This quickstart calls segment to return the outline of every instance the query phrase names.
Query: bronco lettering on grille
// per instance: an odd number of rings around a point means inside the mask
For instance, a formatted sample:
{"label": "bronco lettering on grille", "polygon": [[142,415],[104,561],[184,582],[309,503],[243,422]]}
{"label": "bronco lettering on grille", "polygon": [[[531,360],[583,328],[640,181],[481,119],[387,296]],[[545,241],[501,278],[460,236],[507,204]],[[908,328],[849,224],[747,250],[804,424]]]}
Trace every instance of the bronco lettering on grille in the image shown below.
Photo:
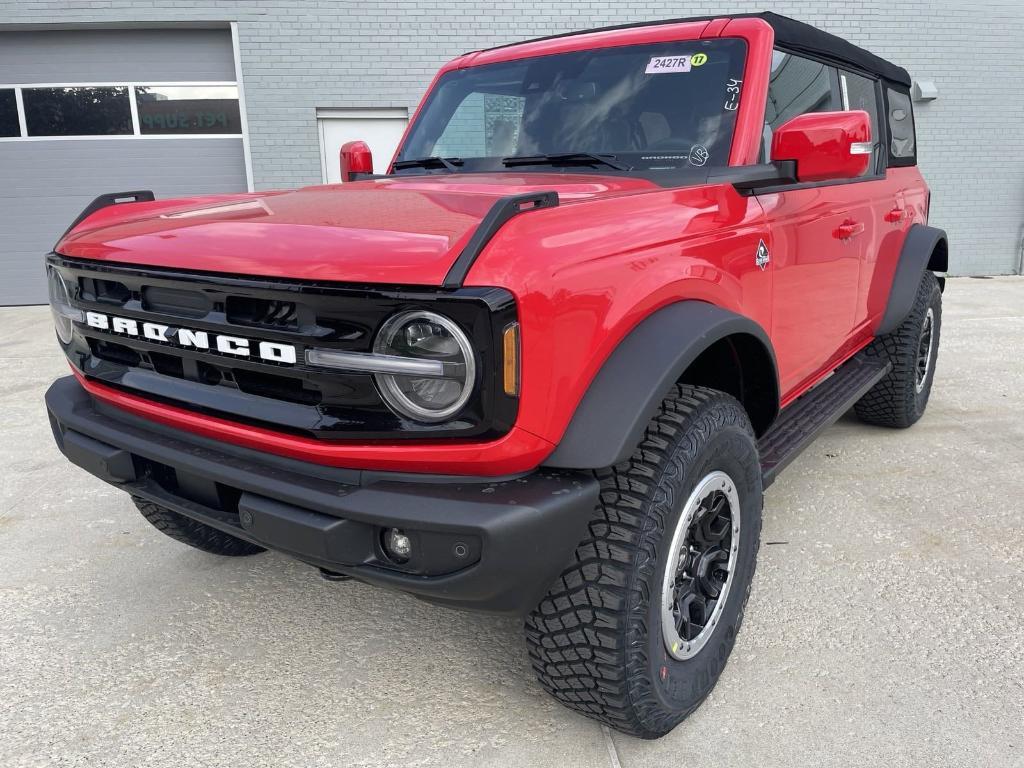
{"label": "bronco lettering on grille", "polygon": [[256,357],[266,361],[287,364],[295,364],[297,359],[296,351],[293,345],[211,333],[206,331],[183,328],[173,328],[163,324],[107,315],[89,310],[85,315],[86,323],[93,328],[118,334],[143,338],[147,340],[175,344],[179,346],[247,358]]}

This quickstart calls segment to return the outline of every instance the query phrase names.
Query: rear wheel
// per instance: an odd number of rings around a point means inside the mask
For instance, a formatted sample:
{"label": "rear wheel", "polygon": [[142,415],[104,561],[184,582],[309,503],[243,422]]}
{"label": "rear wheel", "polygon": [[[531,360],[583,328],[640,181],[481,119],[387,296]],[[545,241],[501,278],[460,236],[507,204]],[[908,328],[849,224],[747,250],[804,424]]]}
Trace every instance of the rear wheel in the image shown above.
{"label": "rear wheel", "polygon": [[132,496],[133,501],[146,520],[163,533],[180,542],[209,553],[226,556],[245,556],[265,552],[264,548],[235,537],[186,517],[172,510],[137,496]]}
{"label": "rear wheel", "polygon": [[705,388],[677,385],[647,429],[644,439],[629,461],[598,473],[603,492],[587,536],[560,577],[526,621],[526,636],[533,665],[540,683],[564,705],[626,733],[644,738],[656,738],[670,731],[708,696],[724,667],[739,630],[754,571],[761,524],[762,494],[760,465],[752,428],[743,407],[729,395]]}
{"label": "rear wheel", "polygon": [[863,352],[866,356],[887,360],[892,363],[891,371],[855,404],[855,412],[860,419],[868,423],[899,428],[909,427],[921,418],[927,406],[935,373],[941,326],[942,295],[935,274],[925,270],[912,309],[901,325],[891,333],[879,337]]}

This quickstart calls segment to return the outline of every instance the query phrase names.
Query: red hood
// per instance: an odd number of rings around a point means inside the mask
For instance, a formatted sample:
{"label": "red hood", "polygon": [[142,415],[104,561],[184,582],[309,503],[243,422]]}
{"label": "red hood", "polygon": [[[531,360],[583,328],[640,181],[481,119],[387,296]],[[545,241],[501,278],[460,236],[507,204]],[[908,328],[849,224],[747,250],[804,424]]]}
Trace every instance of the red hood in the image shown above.
{"label": "red hood", "polygon": [[330,281],[439,285],[478,224],[498,197],[547,190],[558,191],[561,203],[647,191],[657,187],[642,179],[560,174],[469,174],[376,180],[306,188],[288,192],[220,196],[117,205],[102,209],[82,222],[58,244],[57,251],[63,255],[105,261],[206,271]]}

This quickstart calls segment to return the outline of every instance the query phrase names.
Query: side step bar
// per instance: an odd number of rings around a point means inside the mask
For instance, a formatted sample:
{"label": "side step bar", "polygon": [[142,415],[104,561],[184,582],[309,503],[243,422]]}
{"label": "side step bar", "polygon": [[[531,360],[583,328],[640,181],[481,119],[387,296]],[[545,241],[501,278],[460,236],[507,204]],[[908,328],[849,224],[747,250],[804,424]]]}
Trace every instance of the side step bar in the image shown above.
{"label": "side step bar", "polygon": [[892,365],[887,361],[874,361],[858,355],[839,367],[833,375],[796,400],[782,411],[770,430],[761,437],[758,443],[764,487],[770,486],[781,471],[799,455],[822,431],[835,422],[881,379],[890,371]]}

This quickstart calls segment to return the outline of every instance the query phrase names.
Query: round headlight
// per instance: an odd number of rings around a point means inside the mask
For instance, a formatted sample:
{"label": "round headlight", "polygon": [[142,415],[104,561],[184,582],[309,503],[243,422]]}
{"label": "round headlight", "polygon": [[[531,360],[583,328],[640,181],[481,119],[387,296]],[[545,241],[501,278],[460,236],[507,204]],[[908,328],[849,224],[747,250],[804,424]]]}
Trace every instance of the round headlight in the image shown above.
{"label": "round headlight", "polygon": [[439,363],[437,374],[428,375],[375,374],[375,379],[386,402],[396,411],[417,421],[435,422],[444,420],[456,414],[470,398],[475,378],[475,365],[472,347],[466,335],[453,321],[436,313],[425,311],[410,311],[398,314],[388,320],[377,335],[374,345],[374,353],[416,360]]}
{"label": "round headlight", "polygon": [[67,344],[71,342],[73,331],[72,315],[74,311],[71,305],[70,293],[64,280],[58,271],[51,268],[49,272],[49,298],[57,335],[62,343]]}

